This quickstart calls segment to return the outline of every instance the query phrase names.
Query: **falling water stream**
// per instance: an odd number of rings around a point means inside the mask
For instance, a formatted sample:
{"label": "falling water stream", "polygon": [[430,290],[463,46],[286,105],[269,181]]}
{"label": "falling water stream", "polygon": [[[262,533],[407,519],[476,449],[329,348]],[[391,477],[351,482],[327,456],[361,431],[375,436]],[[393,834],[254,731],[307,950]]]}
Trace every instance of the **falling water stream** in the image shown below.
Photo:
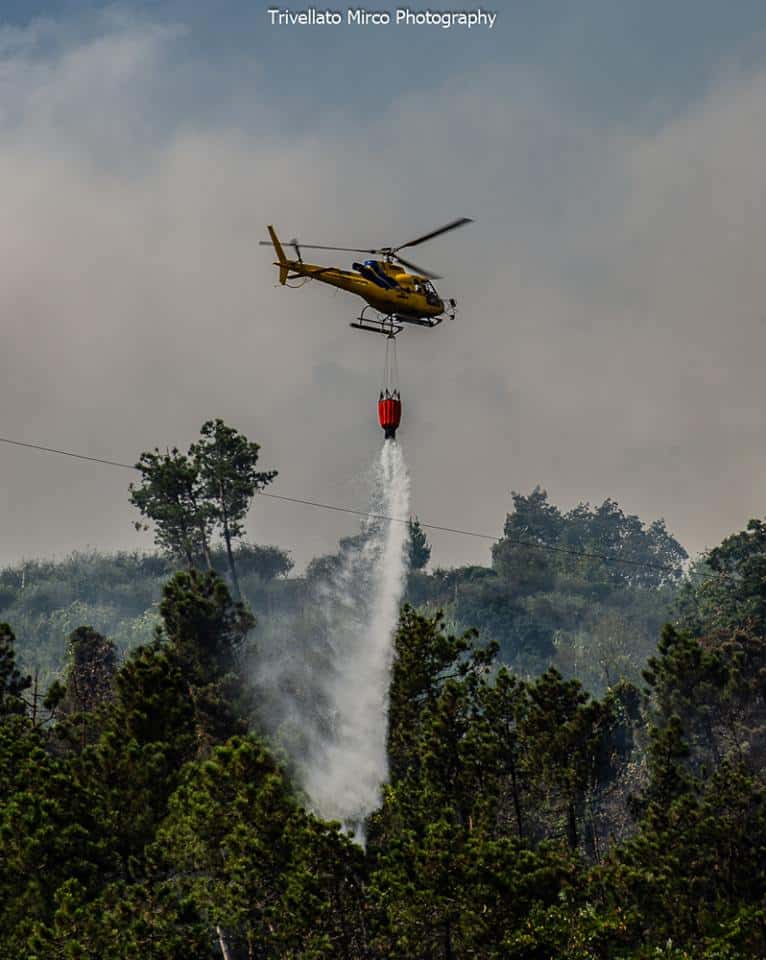
{"label": "falling water stream", "polygon": [[361,534],[344,553],[340,567],[323,587],[319,598],[331,653],[331,668],[320,682],[332,711],[329,734],[313,745],[312,756],[304,769],[304,787],[318,815],[340,821],[361,840],[363,819],[380,803],[380,787],[387,775],[386,742],[388,691],[393,653],[393,638],[405,582],[408,527],[403,523],[378,519],[382,516],[405,518],[409,512],[409,478],[401,448],[395,440],[385,440],[373,471],[368,517]]}

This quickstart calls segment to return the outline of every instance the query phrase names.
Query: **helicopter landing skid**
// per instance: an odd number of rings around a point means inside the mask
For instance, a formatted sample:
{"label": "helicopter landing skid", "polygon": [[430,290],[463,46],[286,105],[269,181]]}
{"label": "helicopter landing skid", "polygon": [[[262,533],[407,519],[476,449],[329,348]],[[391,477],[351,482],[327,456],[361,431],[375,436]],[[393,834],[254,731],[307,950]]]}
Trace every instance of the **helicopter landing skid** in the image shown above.
{"label": "helicopter landing skid", "polygon": [[375,318],[365,317],[365,308],[355,322],[351,322],[350,327],[380,334],[392,339],[402,332],[405,324],[412,324],[432,328],[441,324],[445,318],[454,319],[454,310],[446,315],[432,318],[417,317],[398,314],[391,314]]}
{"label": "helicopter landing skid", "polygon": [[363,310],[361,315],[357,318],[356,322],[351,322],[350,326],[354,328],[380,334],[392,339],[405,328],[396,321],[401,318],[390,315],[377,319],[365,317]]}
{"label": "helicopter landing skid", "polygon": [[432,318],[409,317],[400,315],[394,315],[392,319],[398,323],[413,324],[422,326],[432,328],[442,323],[444,319],[443,316]]}

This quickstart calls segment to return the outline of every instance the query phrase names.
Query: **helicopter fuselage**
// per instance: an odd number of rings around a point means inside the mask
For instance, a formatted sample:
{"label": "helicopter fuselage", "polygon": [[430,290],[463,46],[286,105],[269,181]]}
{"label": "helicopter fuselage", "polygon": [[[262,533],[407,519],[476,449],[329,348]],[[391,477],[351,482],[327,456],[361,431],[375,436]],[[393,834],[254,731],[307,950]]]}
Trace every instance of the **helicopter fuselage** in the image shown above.
{"label": "helicopter fuselage", "polygon": [[[456,300],[449,298],[447,308],[430,281],[438,276],[401,257],[400,250],[418,245],[471,222],[468,218],[459,218],[436,230],[400,246],[374,249],[352,248],[311,244],[301,244],[296,240],[289,241],[296,254],[296,258],[288,258],[273,226],[267,225],[270,241],[260,241],[272,245],[277,258],[273,265],[278,267],[279,283],[284,285],[291,279],[316,280],[361,297],[368,306],[364,307],[352,327],[382,334],[392,339],[409,323],[432,328],[439,325],[445,319],[455,319]],[[306,263],[301,256],[301,248],[383,255],[383,259],[368,259],[360,263],[354,262],[351,271],[329,266]],[[383,315],[377,319],[364,316],[368,307]]]}
{"label": "helicopter fuselage", "polygon": [[275,261],[276,266],[290,271],[285,280],[304,277],[322,282],[362,297],[372,308],[384,314],[399,314],[412,317],[433,318],[444,312],[444,304],[426,278],[410,274],[393,264],[383,261],[367,261],[362,264],[355,264],[356,272],[311,264],[295,260],[286,260],[285,262]]}

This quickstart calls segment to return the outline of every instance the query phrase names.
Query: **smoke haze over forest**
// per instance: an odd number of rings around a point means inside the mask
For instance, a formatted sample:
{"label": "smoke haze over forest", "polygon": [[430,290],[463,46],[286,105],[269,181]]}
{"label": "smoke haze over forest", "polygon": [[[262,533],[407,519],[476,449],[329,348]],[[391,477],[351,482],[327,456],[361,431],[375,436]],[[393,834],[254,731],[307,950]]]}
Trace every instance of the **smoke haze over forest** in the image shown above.
{"label": "smoke haze over forest", "polygon": [[[358,245],[400,242],[456,216],[473,216],[475,225],[425,248],[416,260],[444,275],[438,289],[460,301],[458,319],[434,331],[409,330],[399,341],[404,420],[400,436],[413,477],[412,509],[427,521],[499,534],[513,489],[527,492],[540,482],[563,507],[614,496],[626,510],[647,518],[665,516],[670,530],[694,553],[763,512],[759,493],[766,452],[760,367],[764,343],[764,127],[766,71],[744,29],[718,35],[712,14],[699,15],[710,36],[670,95],[650,76],[677,55],[661,46],[642,79],[628,61],[621,111],[615,65],[605,61],[601,87],[583,65],[579,85],[548,69],[558,46],[618,28],[592,4],[519,56],[512,12],[502,12],[488,57],[476,36],[430,75],[414,70],[427,45],[419,31],[407,39],[404,80],[387,91],[376,72],[351,91],[331,66],[322,80],[329,38],[299,68],[315,85],[310,95],[268,59],[264,5],[257,4],[234,56],[232,4],[205,46],[199,10],[171,4],[98,13],[75,4],[0,29],[0,168],[6,199],[0,241],[5,278],[0,293],[5,346],[0,353],[1,435],[129,462],[152,446],[187,445],[206,418],[218,415],[262,445],[262,467],[280,470],[273,492],[359,507],[365,502],[361,472],[380,442],[374,411],[382,346],[347,328],[357,308],[352,298],[325,289],[277,290],[269,251],[257,246],[268,222],[309,242]],[[126,471],[2,447],[0,564],[82,548],[150,547],[150,536],[133,533]],[[289,548],[300,566],[357,527],[353,518],[259,500],[251,520],[251,539]],[[486,544],[434,533],[434,560],[442,564],[487,560]],[[367,32],[352,57],[373,59],[385,50],[386,35]],[[635,37],[649,47],[653,32],[637,23]]]}
{"label": "smoke haze over forest", "polygon": [[[766,521],[761,488],[766,456],[764,404],[766,4],[705,0],[500,4],[493,29],[272,27],[265,0],[5,0],[0,11],[0,316],[0,958],[403,960],[595,960],[766,958]],[[457,301],[457,316],[387,341],[348,329],[362,301],[324,283],[280,287],[289,267],[278,241],[260,247],[272,223],[284,242],[356,248],[311,259],[347,269],[365,249],[388,262],[356,267],[355,284],[378,275],[388,332]],[[387,281],[411,245],[414,261],[438,275],[439,306],[420,277]]]}

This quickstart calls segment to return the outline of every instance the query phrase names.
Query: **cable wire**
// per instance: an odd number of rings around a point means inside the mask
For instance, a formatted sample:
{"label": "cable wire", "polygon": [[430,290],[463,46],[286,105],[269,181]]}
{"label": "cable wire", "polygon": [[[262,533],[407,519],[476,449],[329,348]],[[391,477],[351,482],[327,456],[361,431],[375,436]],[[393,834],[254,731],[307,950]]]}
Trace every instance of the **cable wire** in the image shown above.
{"label": "cable wire", "polygon": [[130,469],[138,469],[134,464],[130,464],[104,459],[32,443],[9,439],[0,437],[0,442],[12,445],[65,456],[72,458],[99,463],[112,466]]}
{"label": "cable wire", "polygon": [[[581,559],[592,559],[607,563],[614,563],[667,573],[677,573],[677,568],[670,565],[659,564],[559,546],[505,537],[429,523],[417,520],[422,528],[496,542],[506,540],[516,546],[572,556]],[[262,491],[257,491],[259,496],[356,516],[363,518],[401,523],[409,523],[411,519],[372,513],[348,507],[329,504],[306,498],[299,498]],[[0,443],[21,447],[115,467],[139,471],[138,465],[78,453],[29,442],[0,437]]]}

